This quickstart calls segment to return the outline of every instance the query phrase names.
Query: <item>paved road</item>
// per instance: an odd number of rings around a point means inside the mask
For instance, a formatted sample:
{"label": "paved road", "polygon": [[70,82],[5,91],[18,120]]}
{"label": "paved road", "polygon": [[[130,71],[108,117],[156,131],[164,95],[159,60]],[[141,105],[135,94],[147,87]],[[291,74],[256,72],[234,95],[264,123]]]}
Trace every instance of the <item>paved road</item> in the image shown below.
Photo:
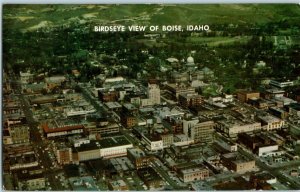
{"label": "paved road", "polygon": [[300,187],[299,183],[296,183],[292,180],[287,177],[284,176],[280,171],[285,169],[286,168],[298,167],[300,165],[300,161],[295,161],[288,164],[283,164],[281,167],[280,165],[276,168],[267,165],[263,162],[262,162],[260,158],[250,153],[243,147],[242,147],[238,149],[242,154],[250,158],[255,159],[256,163],[256,165],[262,169],[267,171],[276,177],[282,183],[286,185],[288,185],[289,188],[294,189],[300,189]]}
{"label": "paved road", "polygon": [[52,190],[61,190],[65,189],[57,178],[55,178],[55,174],[57,171],[56,167],[53,170],[53,161],[49,156],[49,154],[45,154],[45,153],[44,149],[48,147],[47,143],[44,143],[43,138],[42,140],[43,137],[40,132],[39,123],[34,120],[32,111],[30,109],[31,107],[29,102],[21,92],[21,88],[20,83],[17,87],[16,93],[18,93],[21,104],[21,109],[22,109],[24,113],[29,127],[30,133],[30,140],[34,148],[39,160],[39,164],[44,168],[45,177],[47,178],[50,183]]}
{"label": "paved road", "polygon": [[162,168],[162,165],[160,165],[159,160],[155,158],[154,158],[151,163],[152,167],[163,179],[165,181],[175,190],[184,190],[188,189],[186,187],[182,187],[178,185],[175,181],[171,179],[167,172]]}

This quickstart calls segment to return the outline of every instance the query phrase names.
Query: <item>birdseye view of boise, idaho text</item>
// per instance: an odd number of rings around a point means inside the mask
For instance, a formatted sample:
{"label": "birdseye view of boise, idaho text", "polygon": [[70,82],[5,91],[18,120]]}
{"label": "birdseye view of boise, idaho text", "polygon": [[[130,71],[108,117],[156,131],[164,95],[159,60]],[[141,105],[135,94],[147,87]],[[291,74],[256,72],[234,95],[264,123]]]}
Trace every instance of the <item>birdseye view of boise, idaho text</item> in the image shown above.
{"label": "birdseye view of boise, idaho text", "polygon": [[74,191],[129,191],[246,190],[300,190],[300,6],[296,4],[138,4],[122,5],[117,4],[93,5],[19,5],[4,4],[3,8],[2,31],[3,42],[2,98],[2,176],[3,190]]}

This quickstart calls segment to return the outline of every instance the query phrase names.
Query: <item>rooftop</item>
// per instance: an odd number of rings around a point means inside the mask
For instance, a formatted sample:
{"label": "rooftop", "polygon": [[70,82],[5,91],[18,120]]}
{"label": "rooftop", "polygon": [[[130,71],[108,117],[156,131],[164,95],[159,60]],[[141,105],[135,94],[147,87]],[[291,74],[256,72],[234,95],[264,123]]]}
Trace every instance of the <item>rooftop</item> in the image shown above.
{"label": "rooftop", "polygon": [[146,156],[145,152],[143,151],[139,148],[129,148],[128,151],[128,153],[132,154],[135,158],[138,158]]}
{"label": "rooftop", "polygon": [[85,151],[99,149],[114,147],[126,145],[130,145],[131,143],[127,140],[125,136],[114,136],[116,137],[103,138],[105,139],[90,141],[90,143],[82,144],[78,147],[76,147],[76,150],[80,152],[81,151]]}
{"label": "rooftop", "polygon": [[110,109],[119,108],[123,107],[117,102],[106,102],[105,105]]}
{"label": "rooftop", "polygon": [[204,167],[202,166],[200,167],[195,167],[191,168],[183,169],[180,171],[184,174],[195,173],[201,171],[206,171],[208,170]]}
{"label": "rooftop", "polygon": [[268,123],[273,123],[281,121],[279,118],[269,115],[265,115],[267,116],[259,116],[260,119]]}

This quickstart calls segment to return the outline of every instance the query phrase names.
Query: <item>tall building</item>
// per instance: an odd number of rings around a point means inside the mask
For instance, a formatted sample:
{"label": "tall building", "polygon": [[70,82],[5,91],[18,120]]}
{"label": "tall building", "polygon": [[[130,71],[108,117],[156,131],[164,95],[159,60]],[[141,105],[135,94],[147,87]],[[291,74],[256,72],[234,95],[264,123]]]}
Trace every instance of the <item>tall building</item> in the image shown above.
{"label": "tall building", "polygon": [[199,122],[199,119],[193,119],[191,120],[184,120],[183,123],[183,128],[185,135],[194,140],[195,143],[198,142],[204,143],[213,141],[214,123],[215,122],[211,121]]}
{"label": "tall building", "polygon": [[160,90],[159,86],[155,80],[150,80],[148,83],[148,92],[147,92],[149,100],[153,103],[151,104],[160,104]]}

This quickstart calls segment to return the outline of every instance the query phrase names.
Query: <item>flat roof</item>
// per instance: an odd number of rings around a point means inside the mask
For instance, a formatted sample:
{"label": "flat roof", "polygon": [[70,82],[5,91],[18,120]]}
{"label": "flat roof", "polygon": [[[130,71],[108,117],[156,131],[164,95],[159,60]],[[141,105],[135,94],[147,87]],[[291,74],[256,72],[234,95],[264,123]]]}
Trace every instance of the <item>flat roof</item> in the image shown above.
{"label": "flat roof", "polygon": [[45,133],[53,133],[58,132],[69,131],[78,129],[82,129],[85,127],[81,124],[75,123],[76,122],[66,121],[59,121],[61,122],[55,121],[51,121],[53,122],[46,123],[42,125],[43,129]]}
{"label": "flat roof", "polygon": [[286,92],[284,90],[276,89],[267,89],[266,92],[275,94],[284,93]]}
{"label": "flat roof", "polygon": [[93,150],[100,149],[100,145],[98,144],[97,146],[97,142],[99,141],[90,141],[90,143],[81,144],[79,147],[75,147],[75,149],[79,152],[85,151],[89,151]]}
{"label": "flat roof", "polygon": [[133,156],[137,158],[146,156],[145,153],[145,152],[138,148],[129,148],[128,151],[128,153],[132,154]]}
{"label": "flat roof", "polygon": [[268,123],[272,123],[282,121],[278,118],[270,115],[265,115],[267,116],[259,116],[260,119]]}
{"label": "flat roof", "polygon": [[106,102],[105,104],[108,108],[113,109],[114,108],[118,108],[123,107],[117,102]]}
{"label": "flat roof", "polygon": [[183,174],[194,173],[201,171],[207,171],[209,170],[202,166],[200,167],[195,167],[191,168],[183,169],[181,171]]}
{"label": "flat roof", "polygon": [[130,145],[131,144],[127,139],[125,136],[116,136],[114,137],[104,138],[100,140],[93,140],[86,144],[82,144],[78,147],[76,147],[76,150],[79,151],[85,151],[99,149],[114,147],[126,145]]}
{"label": "flat roof", "polygon": [[106,138],[99,141],[98,141],[101,147],[102,148],[117,147],[115,146],[127,145],[131,144],[127,139],[125,136],[116,136],[114,137]]}

